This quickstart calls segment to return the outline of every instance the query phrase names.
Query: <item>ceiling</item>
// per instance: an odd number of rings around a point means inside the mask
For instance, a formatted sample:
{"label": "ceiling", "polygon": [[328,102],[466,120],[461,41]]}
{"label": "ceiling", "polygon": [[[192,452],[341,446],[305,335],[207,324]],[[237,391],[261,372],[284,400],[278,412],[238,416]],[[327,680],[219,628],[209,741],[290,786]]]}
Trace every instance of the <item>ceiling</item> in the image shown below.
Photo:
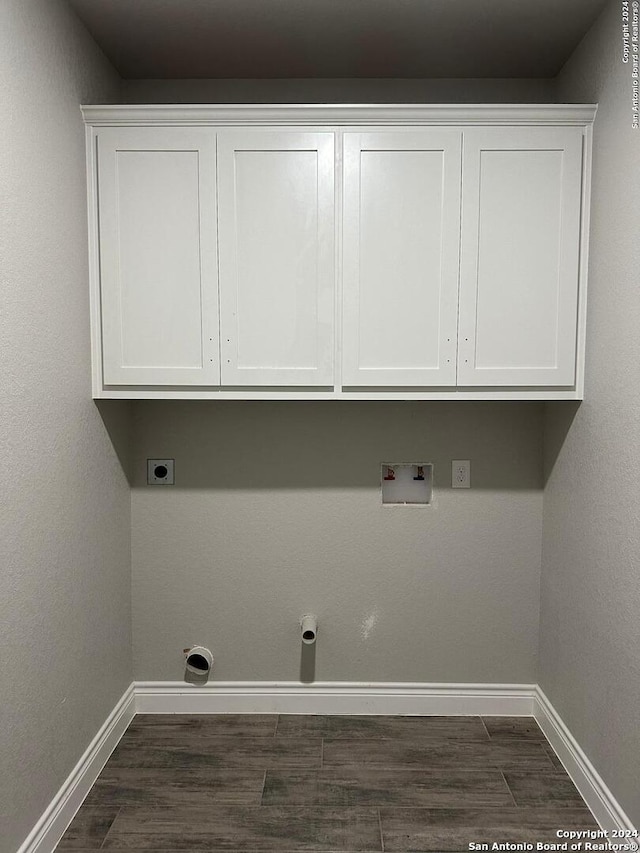
{"label": "ceiling", "polygon": [[68,0],[123,78],[368,78],[554,77],[599,13],[607,0]]}

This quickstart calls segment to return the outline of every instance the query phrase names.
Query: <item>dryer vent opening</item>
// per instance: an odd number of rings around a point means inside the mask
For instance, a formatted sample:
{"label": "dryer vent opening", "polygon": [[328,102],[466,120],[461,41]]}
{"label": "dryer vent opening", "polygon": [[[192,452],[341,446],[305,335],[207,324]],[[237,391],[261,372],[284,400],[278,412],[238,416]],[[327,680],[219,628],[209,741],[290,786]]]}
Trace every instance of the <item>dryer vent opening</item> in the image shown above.
{"label": "dryer vent opening", "polygon": [[209,668],[209,665],[206,659],[202,655],[198,654],[191,654],[188,658],[188,666],[198,671],[206,672]]}
{"label": "dryer vent opening", "polygon": [[185,676],[184,677],[186,682],[196,684],[203,684],[207,682],[213,665],[213,657],[209,649],[197,646],[190,649],[186,654]]}

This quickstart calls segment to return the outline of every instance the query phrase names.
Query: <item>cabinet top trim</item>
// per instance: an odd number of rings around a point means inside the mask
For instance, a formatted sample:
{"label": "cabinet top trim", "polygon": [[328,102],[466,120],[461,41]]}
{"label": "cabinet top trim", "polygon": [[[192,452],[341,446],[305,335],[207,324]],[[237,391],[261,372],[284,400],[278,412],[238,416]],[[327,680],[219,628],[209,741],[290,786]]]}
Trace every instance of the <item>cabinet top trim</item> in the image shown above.
{"label": "cabinet top trim", "polygon": [[90,126],[159,125],[333,125],[400,125],[414,124],[473,125],[477,124],[506,125],[587,125],[593,123],[597,109],[595,104],[539,104],[535,105],[503,104],[464,105],[460,104],[299,104],[166,105],[152,104],[148,105],[83,105],[81,109],[85,123]]}

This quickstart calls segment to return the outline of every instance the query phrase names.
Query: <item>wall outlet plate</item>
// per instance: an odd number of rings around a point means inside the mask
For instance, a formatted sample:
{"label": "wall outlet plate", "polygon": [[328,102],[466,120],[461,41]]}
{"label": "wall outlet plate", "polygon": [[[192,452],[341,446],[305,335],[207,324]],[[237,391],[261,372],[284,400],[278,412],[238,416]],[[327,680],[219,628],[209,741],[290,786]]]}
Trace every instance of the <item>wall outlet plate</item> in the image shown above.
{"label": "wall outlet plate", "polygon": [[174,485],[174,459],[147,459],[147,481],[148,485]]}
{"label": "wall outlet plate", "polygon": [[471,484],[470,479],[470,460],[452,460],[452,488],[470,488]]}

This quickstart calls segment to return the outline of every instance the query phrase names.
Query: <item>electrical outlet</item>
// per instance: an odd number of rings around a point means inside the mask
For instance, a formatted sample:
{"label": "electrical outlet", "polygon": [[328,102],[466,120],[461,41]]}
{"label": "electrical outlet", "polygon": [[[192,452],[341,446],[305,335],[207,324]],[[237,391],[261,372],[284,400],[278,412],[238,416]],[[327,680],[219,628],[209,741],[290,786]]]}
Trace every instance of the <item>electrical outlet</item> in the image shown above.
{"label": "electrical outlet", "polygon": [[452,488],[470,488],[470,460],[452,460]]}
{"label": "electrical outlet", "polygon": [[174,459],[147,459],[147,483],[150,485],[174,485]]}

